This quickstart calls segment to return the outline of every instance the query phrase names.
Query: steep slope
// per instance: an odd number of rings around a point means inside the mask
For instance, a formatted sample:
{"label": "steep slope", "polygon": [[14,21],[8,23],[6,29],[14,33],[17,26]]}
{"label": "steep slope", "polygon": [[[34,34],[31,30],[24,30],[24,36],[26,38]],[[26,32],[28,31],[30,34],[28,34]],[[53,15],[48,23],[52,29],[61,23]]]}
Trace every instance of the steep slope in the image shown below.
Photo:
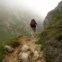
{"label": "steep slope", "polygon": [[38,42],[39,43],[43,44],[43,48],[45,56],[46,62],[62,62],[62,1],[61,1],[56,8],[48,13],[44,21],[45,29],[42,33],[41,32],[40,38]]}
{"label": "steep slope", "polygon": [[48,13],[44,21],[44,24],[46,28],[48,24],[50,21],[50,23],[54,21],[55,20],[61,19],[62,15],[62,2],[60,2],[55,9],[54,9]]}

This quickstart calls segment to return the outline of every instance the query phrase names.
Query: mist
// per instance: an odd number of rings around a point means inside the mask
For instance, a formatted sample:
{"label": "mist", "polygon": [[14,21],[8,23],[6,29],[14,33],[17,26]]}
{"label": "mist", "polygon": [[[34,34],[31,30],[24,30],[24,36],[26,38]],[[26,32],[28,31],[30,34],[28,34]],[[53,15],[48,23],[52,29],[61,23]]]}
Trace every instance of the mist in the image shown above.
{"label": "mist", "polygon": [[0,6],[2,6],[3,4],[4,8],[7,7],[7,9],[12,8],[16,10],[17,9],[22,10],[20,9],[27,11],[28,12],[29,11],[33,13],[39,15],[37,16],[45,18],[48,12],[55,8],[57,5],[61,0],[53,0],[55,1],[51,0],[0,0]]}
{"label": "mist", "polygon": [[[53,9],[58,3],[60,0],[54,0],[53,3],[52,0],[0,0],[0,32],[1,34],[0,39],[5,38],[3,39],[11,38],[14,34],[14,36],[18,36],[22,34],[30,34],[31,32],[30,23],[31,19],[35,19],[38,25],[37,26],[37,32],[42,32],[44,28],[43,23],[43,21],[46,16],[48,12],[49,11]],[[52,4],[50,4],[52,1],[53,5],[52,7]],[[4,36],[7,35],[7,37]]]}

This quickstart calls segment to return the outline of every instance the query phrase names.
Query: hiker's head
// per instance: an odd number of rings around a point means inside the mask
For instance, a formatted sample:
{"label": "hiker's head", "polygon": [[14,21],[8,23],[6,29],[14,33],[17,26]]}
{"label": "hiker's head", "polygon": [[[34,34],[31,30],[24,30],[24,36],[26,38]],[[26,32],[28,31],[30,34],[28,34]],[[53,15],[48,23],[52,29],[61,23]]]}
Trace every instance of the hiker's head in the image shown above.
{"label": "hiker's head", "polygon": [[37,25],[37,24],[34,18],[33,20],[32,18],[31,23],[31,24],[35,25],[33,24]]}
{"label": "hiker's head", "polygon": [[35,22],[35,19],[30,20],[34,22]]}

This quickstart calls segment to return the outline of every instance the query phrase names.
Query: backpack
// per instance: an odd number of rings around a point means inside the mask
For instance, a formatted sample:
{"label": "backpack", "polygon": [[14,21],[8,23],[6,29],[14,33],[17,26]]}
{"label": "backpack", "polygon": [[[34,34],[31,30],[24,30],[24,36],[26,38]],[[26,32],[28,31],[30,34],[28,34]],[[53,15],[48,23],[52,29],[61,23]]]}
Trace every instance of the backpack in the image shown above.
{"label": "backpack", "polygon": [[35,20],[33,19],[32,18],[30,25],[30,26],[34,28],[34,26],[35,28],[37,24]]}

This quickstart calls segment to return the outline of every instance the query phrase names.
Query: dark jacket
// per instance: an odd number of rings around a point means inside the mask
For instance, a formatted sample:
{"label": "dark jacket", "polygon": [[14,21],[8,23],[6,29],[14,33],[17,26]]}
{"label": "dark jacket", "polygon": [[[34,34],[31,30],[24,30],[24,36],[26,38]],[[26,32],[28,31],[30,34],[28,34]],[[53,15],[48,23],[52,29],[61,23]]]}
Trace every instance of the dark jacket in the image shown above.
{"label": "dark jacket", "polygon": [[32,28],[36,28],[37,23],[36,22],[34,19],[32,19],[30,25]]}

